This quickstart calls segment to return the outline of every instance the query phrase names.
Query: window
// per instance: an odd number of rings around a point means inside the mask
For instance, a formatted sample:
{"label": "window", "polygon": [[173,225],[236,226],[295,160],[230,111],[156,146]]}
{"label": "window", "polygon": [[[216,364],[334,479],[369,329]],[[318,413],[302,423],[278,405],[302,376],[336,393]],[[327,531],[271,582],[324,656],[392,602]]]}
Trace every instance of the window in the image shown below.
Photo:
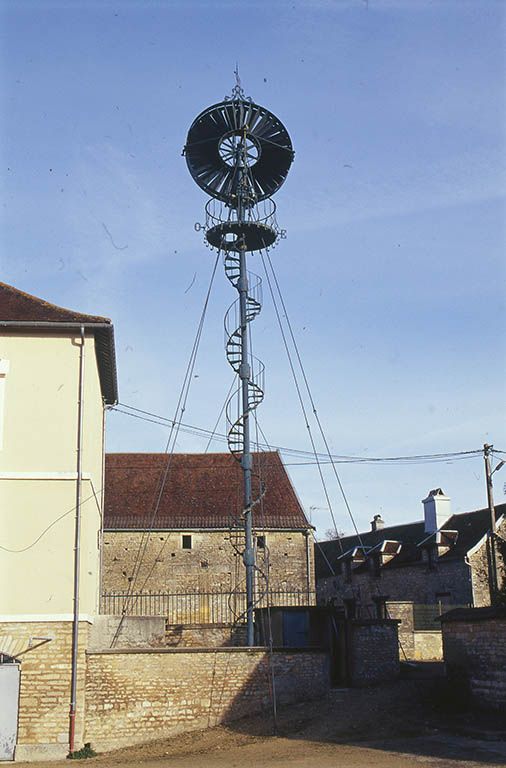
{"label": "window", "polygon": [[263,535],[259,535],[256,539],[256,544],[258,549],[265,549],[265,536]]}
{"label": "window", "polygon": [[192,549],[192,536],[187,534],[183,534],[182,537],[182,549],[186,549],[188,550]]}

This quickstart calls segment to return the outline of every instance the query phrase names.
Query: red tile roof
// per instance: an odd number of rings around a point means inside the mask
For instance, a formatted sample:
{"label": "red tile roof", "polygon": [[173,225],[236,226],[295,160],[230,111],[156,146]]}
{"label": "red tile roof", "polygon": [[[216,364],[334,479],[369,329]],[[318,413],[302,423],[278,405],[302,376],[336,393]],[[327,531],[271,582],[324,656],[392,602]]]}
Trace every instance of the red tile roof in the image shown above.
{"label": "red tile roof", "polygon": [[[124,453],[106,455],[104,526],[106,530],[128,529],[141,530],[151,527],[158,530],[204,528],[227,528],[240,518],[242,510],[242,471],[237,461],[229,453],[189,454],[163,454]],[[278,452],[253,453],[253,483],[254,499],[259,495],[259,474],[265,486],[264,502],[253,507],[254,526],[259,528],[305,529],[310,528]],[[166,466],[168,470],[158,510],[153,519],[153,513]]]}
{"label": "red tile roof", "polygon": [[0,321],[13,322],[72,322],[91,324],[96,323],[111,323],[110,319],[103,317],[84,314],[55,305],[4,283],[0,282]]}
{"label": "red tile roof", "polygon": [[118,399],[113,326],[109,318],[85,314],[61,307],[24,292],[12,286],[0,282],[0,327],[7,327],[13,329],[19,329],[42,324],[52,324],[71,325],[82,324],[92,331],[95,337],[96,351],[103,397],[107,404],[114,404]]}

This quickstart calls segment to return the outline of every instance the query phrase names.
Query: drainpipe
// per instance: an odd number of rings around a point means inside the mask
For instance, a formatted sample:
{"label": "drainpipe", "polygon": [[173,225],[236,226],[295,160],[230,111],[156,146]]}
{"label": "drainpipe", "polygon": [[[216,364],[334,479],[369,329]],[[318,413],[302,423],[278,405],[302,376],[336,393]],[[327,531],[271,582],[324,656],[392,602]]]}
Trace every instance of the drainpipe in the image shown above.
{"label": "drainpipe", "polygon": [[100,517],[99,550],[99,583],[98,606],[98,612],[100,613],[101,608],[103,585],[103,551],[104,547],[103,543],[104,537],[104,508],[105,486],[105,440],[106,418],[106,407],[104,401],[102,404],[102,455],[101,478],[100,505]]}
{"label": "drainpipe", "polygon": [[310,601],[311,584],[310,563],[310,541],[309,530],[306,530],[304,533],[306,541],[306,577],[307,593],[308,605]]}
{"label": "drainpipe", "polygon": [[79,619],[79,598],[80,556],[82,477],[83,414],[84,406],[83,398],[84,390],[85,336],[84,324],[80,326],[80,332],[78,403],[77,446],[77,472],[76,495],[75,532],[74,559],[73,617],[72,634],[71,681],[71,693],[69,717],[69,754],[74,753],[75,741],[75,725],[77,690],[77,666]]}

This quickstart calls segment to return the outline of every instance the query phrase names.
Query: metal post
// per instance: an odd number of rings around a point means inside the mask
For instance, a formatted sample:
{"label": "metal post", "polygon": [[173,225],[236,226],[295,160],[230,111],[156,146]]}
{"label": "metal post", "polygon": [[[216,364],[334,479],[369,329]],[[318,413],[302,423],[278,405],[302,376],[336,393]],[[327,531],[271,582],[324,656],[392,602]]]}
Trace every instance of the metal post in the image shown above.
{"label": "metal post", "polygon": [[77,472],[75,528],[73,606],[72,643],[71,662],[71,694],[69,716],[69,755],[74,751],[75,741],[75,725],[77,690],[77,666],[79,619],[80,556],[81,512],[82,482],[82,451],[83,429],[83,413],[85,346],[84,326],[81,326],[80,337],[78,401],[77,448]]}
{"label": "metal post", "polygon": [[485,443],[483,447],[484,454],[485,470],[486,474],[487,496],[488,506],[490,518],[490,580],[491,602],[494,602],[497,592],[498,586],[495,541],[496,520],[493,493],[492,472],[490,462],[490,453],[493,446]]}
{"label": "metal post", "polygon": [[[247,645],[251,647],[254,643],[254,580],[255,558],[253,543],[252,518],[252,462],[250,442],[249,401],[249,388],[251,377],[251,367],[249,362],[248,327],[247,311],[248,283],[245,246],[240,246],[239,257],[239,266],[240,272],[237,287],[239,294],[241,340],[241,363],[239,371],[239,377],[241,381],[243,432],[243,451],[241,459],[243,474],[244,521],[245,529],[245,549],[243,555],[243,559],[246,571],[246,607],[247,629]],[[243,182],[244,155],[245,147],[242,140],[238,149],[236,160],[238,167],[238,196],[237,215],[239,223],[244,221]]]}

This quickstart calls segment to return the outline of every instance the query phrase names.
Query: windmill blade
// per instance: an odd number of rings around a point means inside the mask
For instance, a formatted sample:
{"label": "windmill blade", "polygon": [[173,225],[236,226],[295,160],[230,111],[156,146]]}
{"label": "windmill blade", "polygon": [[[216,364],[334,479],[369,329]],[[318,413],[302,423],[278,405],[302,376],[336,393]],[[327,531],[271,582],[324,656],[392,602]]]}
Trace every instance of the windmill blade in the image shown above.
{"label": "windmill blade", "polygon": [[246,155],[248,166],[248,177],[258,202],[275,193],[284,182],[293,158],[293,151],[289,135],[280,120],[266,109],[250,101],[238,100],[219,102],[203,111],[195,120],[189,130],[185,150],[186,161],[191,174],[198,185],[211,196],[233,206],[235,198],[235,184],[237,175],[232,169],[235,154],[236,140],[244,138],[249,146]]}

